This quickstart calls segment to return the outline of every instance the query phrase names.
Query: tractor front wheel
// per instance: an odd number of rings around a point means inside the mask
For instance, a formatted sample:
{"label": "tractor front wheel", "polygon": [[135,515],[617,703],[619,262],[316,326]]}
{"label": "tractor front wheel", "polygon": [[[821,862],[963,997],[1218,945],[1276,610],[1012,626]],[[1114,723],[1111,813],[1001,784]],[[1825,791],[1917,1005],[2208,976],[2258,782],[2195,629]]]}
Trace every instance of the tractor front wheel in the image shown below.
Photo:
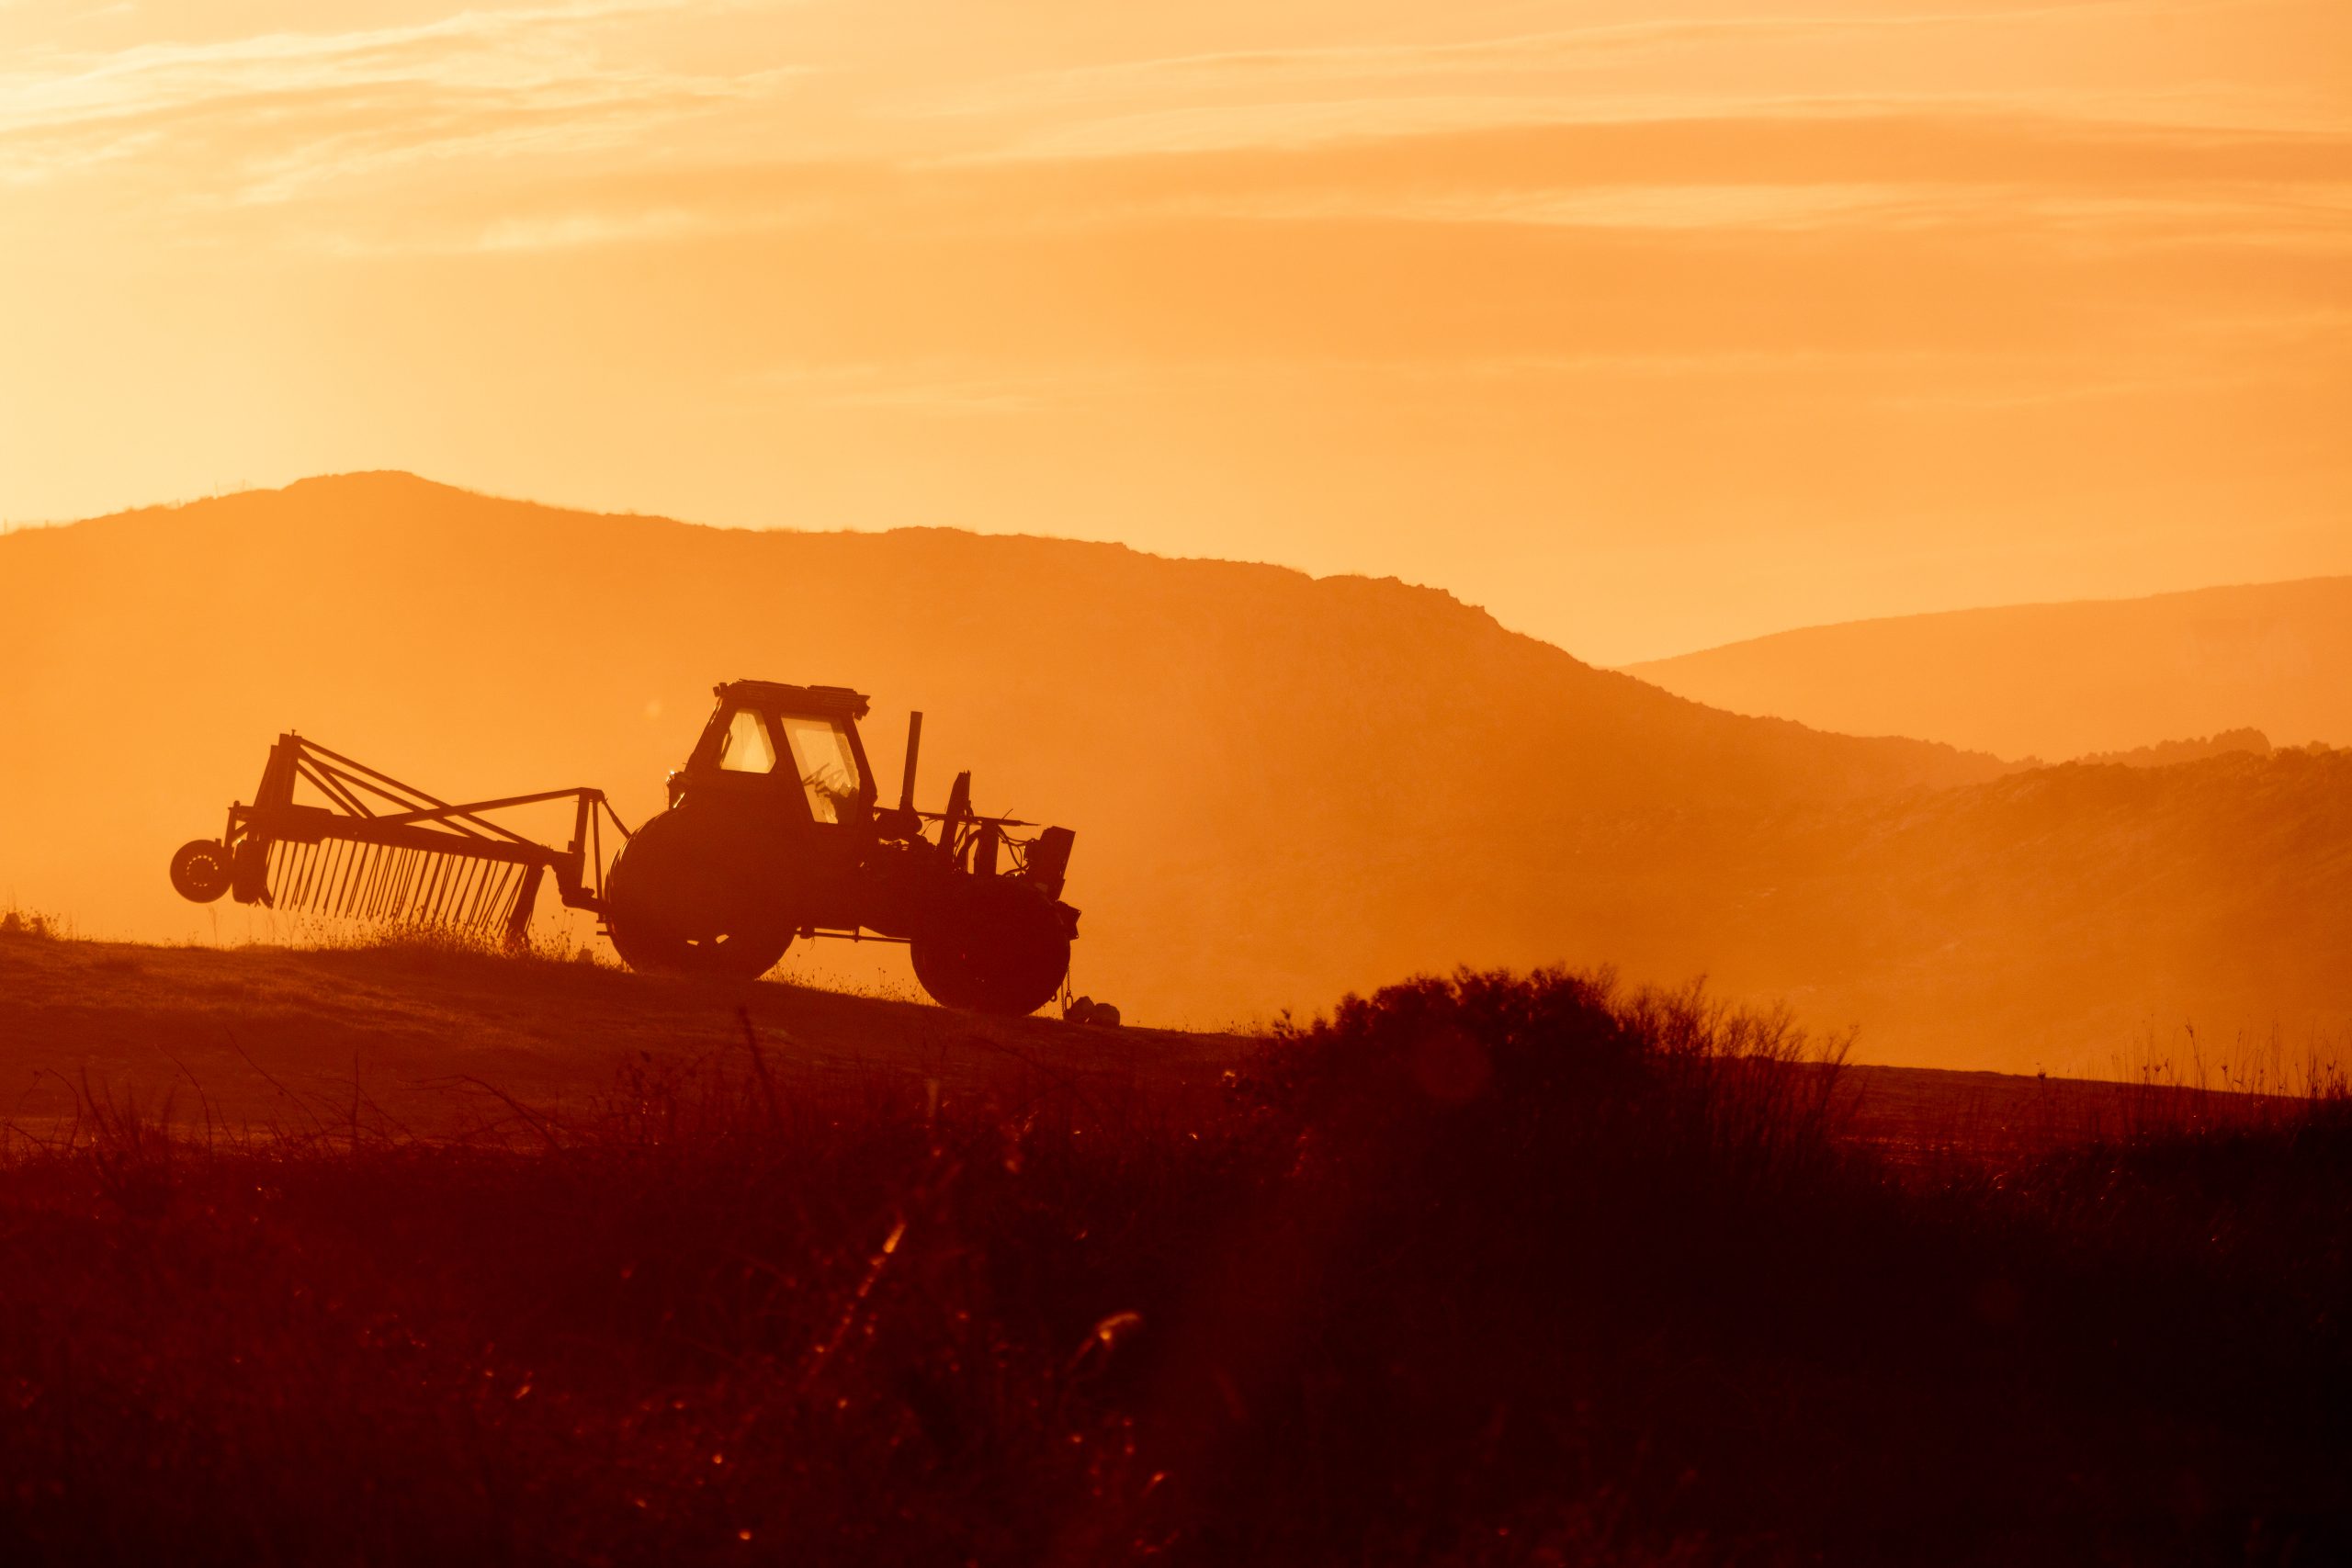
{"label": "tractor front wheel", "polygon": [[739,832],[675,808],[650,819],[616,855],[605,886],[605,926],[616,950],[631,969],[690,974],[731,980],[755,980],[780,961],[793,938],[793,923],[775,904]]}
{"label": "tractor front wheel", "polygon": [[1069,968],[1071,947],[1068,919],[1060,908],[1031,889],[1010,883],[982,883],[946,917],[910,942],[911,965],[926,991],[941,1005],[1012,1017],[1026,1016],[1050,1001],[1060,989]]}

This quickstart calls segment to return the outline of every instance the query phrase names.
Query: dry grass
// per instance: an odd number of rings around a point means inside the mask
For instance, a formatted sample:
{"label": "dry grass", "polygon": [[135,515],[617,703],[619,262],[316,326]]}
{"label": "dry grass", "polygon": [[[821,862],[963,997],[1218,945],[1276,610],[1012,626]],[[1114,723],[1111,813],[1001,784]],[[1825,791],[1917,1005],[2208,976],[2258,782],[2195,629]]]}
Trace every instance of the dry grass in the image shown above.
{"label": "dry grass", "polygon": [[910,1077],[818,1075],[748,1029],[734,1048],[679,1065],[639,1059],[594,1106],[566,1115],[517,1100],[478,1136],[429,1143],[323,1123],[270,1137],[166,1135],[156,1111],[89,1095],[72,1134],[0,1170],[0,1529],[16,1560],[1009,1562],[2322,1562],[2345,1550],[2352,1383],[2340,1303],[2352,1296],[2352,1133],[2341,1097],[2254,1128],[2167,1134],[2076,1150],[2011,1175],[1899,1180],[1839,1137],[1837,1050],[1691,992],[1622,994],[1604,976],[1467,975],[1396,987],[1272,1037],[1215,1106],[1038,1071],[971,1090]]}
{"label": "dry grass", "polygon": [[74,934],[71,925],[58,917],[40,911],[24,909],[13,904],[0,911],[0,940],[23,940],[40,941],[71,940]]}

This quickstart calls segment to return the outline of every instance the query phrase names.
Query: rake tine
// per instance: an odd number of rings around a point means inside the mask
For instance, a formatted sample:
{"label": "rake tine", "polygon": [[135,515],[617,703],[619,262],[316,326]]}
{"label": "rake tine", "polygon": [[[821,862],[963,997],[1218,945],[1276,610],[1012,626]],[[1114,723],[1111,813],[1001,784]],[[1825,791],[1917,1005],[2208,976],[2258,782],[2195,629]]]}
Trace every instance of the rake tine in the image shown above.
{"label": "rake tine", "polygon": [[485,862],[483,875],[479,879],[469,927],[478,938],[486,934],[487,924],[505,878],[506,868],[499,863]]}
{"label": "rake tine", "polygon": [[290,907],[300,909],[308,909],[310,885],[318,852],[317,842],[304,844],[296,872],[294,893]]}
{"label": "rake tine", "polygon": [[379,869],[371,890],[368,909],[368,919],[381,919],[389,908],[398,882],[401,851],[396,847],[387,847],[382,853]]}
{"label": "rake tine", "polygon": [[421,850],[413,852],[409,890],[399,909],[399,918],[404,923],[412,922],[418,918],[425,898],[432,866],[430,854]]}
{"label": "rake tine", "polygon": [[415,869],[413,891],[402,908],[401,918],[404,922],[422,922],[427,919],[435,880],[437,871],[437,856],[429,852],[418,851]]}
{"label": "rake tine", "polygon": [[470,888],[476,869],[482,863],[461,857],[453,857],[453,892],[447,914],[447,920],[452,930],[461,934],[465,928],[465,920],[470,906]]}
{"label": "rake tine", "polygon": [[473,931],[479,923],[483,902],[494,881],[497,863],[487,860],[477,861],[477,868],[465,908],[466,930]]}
{"label": "rake tine", "polygon": [[520,906],[524,888],[531,874],[530,868],[516,865],[493,924],[493,930],[502,934],[512,927],[515,912]]}
{"label": "rake tine", "polygon": [[464,911],[464,930],[470,935],[478,935],[485,902],[496,880],[496,865],[484,860],[481,864]]}
{"label": "rake tine", "polygon": [[501,926],[521,868],[514,865],[502,866],[489,907],[485,910],[482,935],[485,942]]}
{"label": "rake tine", "polygon": [[475,928],[479,937],[486,942],[503,905],[513,867],[500,865],[495,875],[490,879],[477,914]]}
{"label": "rake tine", "polygon": [[433,856],[434,863],[431,893],[424,918],[426,924],[440,924],[443,918],[443,908],[447,899],[452,869],[450,857],[436,852]]}
{"label": "rake tine", "polygon": [[386,891],[382,912],[386,918],[395,918],[398,912],[404,908],[411,868],[410,863],[412,852],[403,848],[395,851],[395,863],[390,884]]}
{"label": "rake tine", "polygon": [[368,845],[362,858],[362,869],[351,897],[351,906],[355,915],[363,915],[368,907],[380,860],[379,846]]}
{"label": "rake tine", "polygon": [[438,914],[439,923],[454,929],[457,916],[463,900],[464,886],[469,863],[466,858],[454,854],[445,856],[445,884],[443,899]]}
{"label": "rake tine", "polygon": [[389,855],[383,846],[371,846],[368,861],[368,872],[363,882],[358,900],[358,908],[362,918],[373,919],[378,911]]}
{"label": "rake tine", "polygon": [[311,906],[311,890],[322,845],[314,841],[304,845],[297,874],[293,907],[308,911]]}
{"label": "rake tine", "polygon": [[510,913],[522,872],[520,866],[508,866],[500,880],[496,895],[485,915],[483,936],[486,941],[494,931],[503,927]]}
{"label": "rake tine", "polygon": [[474,893],[468,908],[468,922],[469,931],[479,926],[488,900],[492,897],[501,874],[501,868],[498,863],[484,861],[475,884]]}

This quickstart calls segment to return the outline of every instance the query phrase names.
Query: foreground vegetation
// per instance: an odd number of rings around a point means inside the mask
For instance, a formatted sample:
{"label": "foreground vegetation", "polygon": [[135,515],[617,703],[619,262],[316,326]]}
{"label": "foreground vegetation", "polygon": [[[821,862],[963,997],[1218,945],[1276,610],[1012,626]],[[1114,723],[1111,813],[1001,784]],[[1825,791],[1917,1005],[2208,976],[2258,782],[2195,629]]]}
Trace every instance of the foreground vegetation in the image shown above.
{"label": "foreground vegetation", "polygon": [[0,1546],[10,1557],[241,1562],[2330,1562],[2352,1553],[2352,1118],[2340,1096],[2235,1127],[2089,1143],[2008,1171],[1890,1169],[1838,1137],[1834,1076],[1782,1022],[1569,975],[1416,982],[1274,1036],[1216,1105],[1035,1076],[981,1098],[907,1074],[849,1084],[797,1071],[748,1026],[741,1050],[674,1071],[641,1062],[593,1113],[558,1119],[524,1103],[479,1138],[426,1142],[346,1130],[193,1142],[94,1093],[72,1135],[0,1168]]}

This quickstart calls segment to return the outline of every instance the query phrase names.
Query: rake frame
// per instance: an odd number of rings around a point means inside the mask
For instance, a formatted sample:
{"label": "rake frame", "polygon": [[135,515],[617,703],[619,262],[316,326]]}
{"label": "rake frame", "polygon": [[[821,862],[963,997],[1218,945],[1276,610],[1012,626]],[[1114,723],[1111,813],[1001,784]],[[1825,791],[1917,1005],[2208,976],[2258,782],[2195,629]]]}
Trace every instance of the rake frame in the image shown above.
{"label": "rake frame", "polygon": [[[539,890],[551,871],[563,904],[603,916],[604,822],[607,818],[624,843],[631,831],[599,790],[582,786],[453,804],[290,731],[274,742],[253,803],[231,805],[222,842],[236,859],[235,898],[274,908],[269,852],[282,845],[278,874],[299,880],[288,900],[332,915],[376,919],[402,907],[413,919],[482,931],[498,924],[508,945],[525,942]],[[572,836],[565,848],[552,847],[489,818],[485,813],[569,798],[575,803]],[[333,804],[325,807],[297,803],[295,790],[305,782]],[[320,849],[338,843],[391,852],[390,855],[327,850],[322,865]],[[521,867],[511,890],[493,866]]]}

